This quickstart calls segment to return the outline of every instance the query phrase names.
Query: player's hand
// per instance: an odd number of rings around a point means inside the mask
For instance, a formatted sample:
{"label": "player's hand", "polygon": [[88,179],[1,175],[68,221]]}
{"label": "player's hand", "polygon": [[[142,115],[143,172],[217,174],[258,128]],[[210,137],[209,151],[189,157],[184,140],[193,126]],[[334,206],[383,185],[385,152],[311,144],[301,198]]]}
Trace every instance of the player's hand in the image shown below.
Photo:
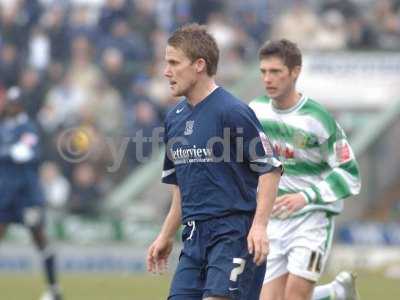
{"label": "player's hand", "polygon": [[173,246],[173,239],[168,239],[161,236],[158,236],[156,240],[152,243],[148,250],[147,255],[147,268],[148,272],[151,272],[161,274],[167,270],[168,264],[168,258],[172,250]]}
{"label": "player's hand", "polygon": [[284,219],[288,217],[295,212],[303,208],[307,203],[306,199],[302,193],[296,193],[294,194],[288,194],[278,197],[275,202],[272,212],[272,216],[275,217],[279,218]]}
{"label": "player's hand", "polygon": [[253,224],[250,230],[247,238],[248,248],[249,253],[253,255],[253,260],[256,265],[260,265],[265,262],[267,256],[269,252],[269,242],[267,236],[266,227],[261,225]]}

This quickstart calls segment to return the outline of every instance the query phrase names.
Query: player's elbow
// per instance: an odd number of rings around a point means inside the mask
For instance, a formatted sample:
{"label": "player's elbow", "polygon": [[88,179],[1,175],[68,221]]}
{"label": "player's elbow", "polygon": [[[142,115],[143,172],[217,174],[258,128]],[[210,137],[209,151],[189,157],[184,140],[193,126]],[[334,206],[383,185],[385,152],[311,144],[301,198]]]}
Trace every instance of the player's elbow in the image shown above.
{"label": "player's elbow", "polygon": [[354,185],[351,190],[352,195],[358,195],[360,193],[362,185],[361,182],[361,180],[358,180]]}

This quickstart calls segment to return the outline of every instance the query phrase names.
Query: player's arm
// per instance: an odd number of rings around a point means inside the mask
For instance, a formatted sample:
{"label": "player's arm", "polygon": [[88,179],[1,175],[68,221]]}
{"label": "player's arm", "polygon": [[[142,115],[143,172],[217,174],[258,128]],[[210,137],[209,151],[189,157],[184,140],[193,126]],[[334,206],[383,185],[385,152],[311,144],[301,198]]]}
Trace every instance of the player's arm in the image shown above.
{"label": "player's arm", "polygon": [[165,132],[164,141],[166,146],[163,169],[162,176],[162,182],[172,186],[172,199],[170,208],[161,230],[158,236],[148,249],[147,256],[147,268],[149,272],[163,272],[166,268],[168,259],[173,247],[173,242],[175,234],[179,227],[181,222],[181,195],[176,176],[174,163],[168,153],[168,142],[167,135]]}
{"label": "player's arm", "polygon": [[357,162],[354,156],[345,134],[341,127],[331,117],[330,122],[330,130],[328,138],[324,139],[320,145],[320,149],[325,161],[329,167],[329,171],[327,172],[322,180],[297,193],[290,194],[286,194],[277,198],[275,206],[273,208],[272,215],[277,217],[284,218],[301,209],[308,204],[312,203],[322,205],[331,203],[359,193],[361,186],[361,181]]}
{"label": "player's arm", "polygon": [[303,192],[306,198],[307,203],[326,204],[358,194],[361,187],[361,181],[360,174],[357,162],[354,156],[353,152],[341,127],[335,122],[335,128],[328,138],[321,145],[321,150],[330,169],[325,175],[323,180],[316,184],[304,190]]}
{"label": "player's arm", "polygon": [[179,227],[181,222],[181,197],[179,187],[176,185],[172,185],[172,200],[170,208],[161,230],[158,236],[148,249],[147,258],[147,268],[149,272],[154,272],[161,273],[166,270],[168,263],[168,258],[172,250],[173,246],[174,238],[175,234]]}
{"label": "player's arm", "polygon": [[248,236],[248,241],[249,253],[254,255],[254,262],[257,264],[262,264],[269,252],[268,240],[264,238],[266,234],[267,227],[276,197],[281,173],[280,169],[273,170],[275,171],[264,174],[259,177],[258,183],[257,202],[257,206],[251,229]]}
{"label": "player's arm", "polygon": [[175,235],[181,224],[181,196],[179,187],[176,185],[172,185],[172,200],[170,208],[159,235],[166,239],[173,239]]}

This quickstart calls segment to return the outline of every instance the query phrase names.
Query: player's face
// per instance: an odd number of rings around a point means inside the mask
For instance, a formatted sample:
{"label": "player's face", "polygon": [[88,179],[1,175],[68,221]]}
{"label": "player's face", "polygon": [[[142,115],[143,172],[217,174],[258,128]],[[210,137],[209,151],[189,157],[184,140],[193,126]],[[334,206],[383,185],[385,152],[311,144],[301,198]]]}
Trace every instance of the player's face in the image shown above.
{"label": "player's face", "polygon": [[295,84],[300,71],[300,67],[295,67],[291,70],[283,63],[282,59],[278,57],[272,56],[273,57],[263,58],[260,62],[260,69],[264,86],[269,97],[277,101],[284,99],[295,89]]}
{"label": "player's face", "polygon": [[187,96],[193,88],[196,82],[197,78],[197,74],[195,66],[191,61],[184,53],[181,49],[173,47],[168,45],[166,48],[166,52],[165,59],[167,64],[164,72],[164,76],[168,79],[170,88],[173,96],[177,97],[182,96]]}

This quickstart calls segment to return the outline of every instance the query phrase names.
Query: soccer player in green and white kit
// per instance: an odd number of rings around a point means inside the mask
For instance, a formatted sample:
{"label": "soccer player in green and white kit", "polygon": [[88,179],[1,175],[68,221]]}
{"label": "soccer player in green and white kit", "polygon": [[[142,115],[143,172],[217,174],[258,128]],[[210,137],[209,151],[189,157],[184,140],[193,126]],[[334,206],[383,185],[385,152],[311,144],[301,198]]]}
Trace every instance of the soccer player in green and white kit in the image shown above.
{"label": "soccer player in green and white kit", "polygon": [[341,272],[331,284],[314,288],[315,283],[319,280],[330,250],[333,232],[334,216],[342,211],[344,198],[358,194],[361,185],[358,166],[343,130],[326,109],[315,101],[296,91],[296,81],[301,72],[302,56],[296,44],[286,40],[268,41],[259,50],[260,68],[267,95],[256,98],[250,105],[255,112],[274,146],[285,170],[280,182],[278,196],[272,212],[273,217],[268,225],[268,235],[270,239],[270,251],[267,261],[267,269],[260,300],[278,300],[289,299],[293,300],[324,299],[349,300],[358,299],[353,275],[348,272]]}

